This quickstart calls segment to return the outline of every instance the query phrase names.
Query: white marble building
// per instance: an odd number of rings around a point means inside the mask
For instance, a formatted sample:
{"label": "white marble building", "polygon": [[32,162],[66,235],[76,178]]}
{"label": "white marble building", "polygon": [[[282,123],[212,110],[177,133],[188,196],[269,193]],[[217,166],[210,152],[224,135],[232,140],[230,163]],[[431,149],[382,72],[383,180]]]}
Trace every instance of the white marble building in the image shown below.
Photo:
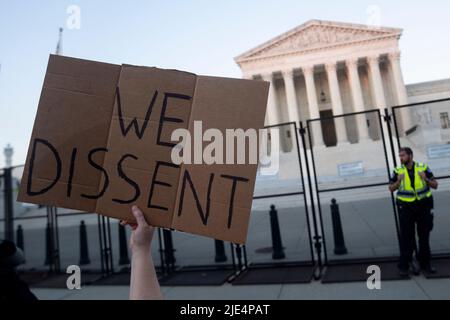
{"label": "white marble building", "polygon": [[[387,107],[450,97],[450,80],[405,85],[401,69],[399,43],[402,33],[402,29],[370,26],[336,22],[312,20],[295,28],[244,53],[234,59],[240,67],[244,78],[253,79],[261,79],[271,82],[266,119],[266,125],[321,118],[373,109],[383,110]],[[378,120],[371,115],[337,118],[332,121],[315,122],[312,126],[314,145],[328,147],[380,140]],[[403,136],[416,128],[421,117],[406,109],[398,114],[399,133]],[[445,119],[448,114],[448,103],[441,111],[438,105],[433,108],[433,118],[442,119],[442,128],[445,132]],[[281,139],[283,152],[290,152],[292,148],[291,134],[284,132]],[[443,139],[450,141],[450,135],[443,134]]]}
{"label": "white marble building", "polygon": [[[409,85],[405,85],[401,68],[401,56],[399,46],[402,30],[397,28],[377,27],[346,23],[313,20],[301,25],[234,58],[241,69],[244,78],[265,80],[271,82],[265,125],[272,125],[316,119],[377,109],[383,115],[386,107],[392,114],[392,107],[427,101],[450,98],[450,79]],[[313,154],[319,189],[330,189],[349,186],[386,183],[395,163],[389,144],[384,148],[383,140],[390,141],[386,123],[378,117],[376,111],[369,114],[356,115],[311,122],[312,143],[315,149],[312,154],[307,140],[306,151],[300,150],[303,166],[303,176],[306,177],[304,153],[310,158],[310,176],[313,172],[311,166]],[[401,145],[413,147],[417,161],[427,162],[438,176],[447,176],[450,172],[450,100],[416,107],[395,109]],[[300,172],[292,125],[280,127],[280,146],[279,169],[275,175],[267,176],[260,173],[257,180],[255,196],[298,192]],[[322,197],[336,197],[341,201],[372,197],[389,197],[387,189],[383,186],[373,189],[361,189],[338,193],[324,193]],[[283,205],[287,207],[299,205],[297,198],[286,198]],[[264,208],[270,204],[271,199],[254,202],[254,206]],[[394,142],[396,138],[393,128],[392,135]],[[327,203],[331,199],[322,198]]]}

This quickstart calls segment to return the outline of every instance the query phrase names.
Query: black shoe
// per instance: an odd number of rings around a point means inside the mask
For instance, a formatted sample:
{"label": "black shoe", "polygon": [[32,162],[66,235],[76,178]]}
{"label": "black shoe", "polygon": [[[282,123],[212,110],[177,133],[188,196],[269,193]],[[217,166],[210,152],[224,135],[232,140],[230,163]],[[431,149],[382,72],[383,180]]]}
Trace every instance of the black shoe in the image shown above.
{"label": "black shoe", "polygon": [[436,268],[431,265],[428,265],[422,268],[422,269],[425,273],[430,274],[436,274],[437,272]]}
{"label": "black shoe", "polygon": [[416,262],[418,261],[413,260],[410,265],[410,270],[413,274],[417,276],[417,275],[421,275],[420,274],[421,269],[418,263]]}
{"label": "black shoe", "polygon": [[407,269],[399,269],[399,275],[403,278],[409,277],[409,270]]}

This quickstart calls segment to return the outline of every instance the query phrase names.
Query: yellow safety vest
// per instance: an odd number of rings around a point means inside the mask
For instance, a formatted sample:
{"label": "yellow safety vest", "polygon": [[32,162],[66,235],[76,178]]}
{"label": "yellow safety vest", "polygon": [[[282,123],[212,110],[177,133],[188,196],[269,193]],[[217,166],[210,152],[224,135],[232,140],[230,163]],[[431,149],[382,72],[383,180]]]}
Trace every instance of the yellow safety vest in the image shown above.
{"label": "yellow safety vest", "polygon": [[401,201],[406,202],[413,202],[417,200],[421,200],[432,196],[431,190],[425,181],[420,177],[419,172],[425,172],[428,168],[426,164],[420,163],[415,163],[414,170],[414,189],[411,184],[411,180],[408,173],[408,169],[403,165],[400,167],[396,167],[395,172],[399,175],[404,173],[404,178],[397,192],[396,198]]}

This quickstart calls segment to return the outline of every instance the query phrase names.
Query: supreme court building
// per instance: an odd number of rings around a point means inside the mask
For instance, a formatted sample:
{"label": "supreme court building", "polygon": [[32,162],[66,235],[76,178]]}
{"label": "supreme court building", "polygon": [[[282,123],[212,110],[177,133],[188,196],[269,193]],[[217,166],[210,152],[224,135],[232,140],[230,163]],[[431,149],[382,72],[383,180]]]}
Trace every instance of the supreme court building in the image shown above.
{"label": "supreme court building", "polygon": [[[403,79],[400,61],[401,57],[399,46],[402,30],[397,28],[375,27],[347,23],[313,20],[301,25],[238,56],[234,59],[241,69],[245,79],[262,79],[271,83],[266,118],[266,125],[271,125],[302,120],[315,119],[375,109],[379,109],[416,102],[450,97],[450,79],[406,86]],[[312,127],[314,146],[331,147],[381,139],[377,128],[370,116],[337,118],[332,121],[323,121]],[[415,126],[422,116],[405,109],[398,115],[400,131],[402,135]],[[282,134],[282,150],[289,153],[291,147]],[[440,114],[436,107],[436,119],[444,121],[446,114]]]}

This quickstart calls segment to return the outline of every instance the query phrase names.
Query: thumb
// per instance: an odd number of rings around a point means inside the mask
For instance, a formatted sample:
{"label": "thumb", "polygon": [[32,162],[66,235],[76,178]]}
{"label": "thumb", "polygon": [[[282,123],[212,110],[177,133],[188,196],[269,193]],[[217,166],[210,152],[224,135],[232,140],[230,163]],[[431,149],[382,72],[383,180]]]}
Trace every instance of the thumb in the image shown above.
{"label": "thumb", "polygon": [[144,226],[148,225],[141,210],[136,206],[133,206],[132,209],[132,213],[134,217],[135,217],[137,222],[139,226]]}

